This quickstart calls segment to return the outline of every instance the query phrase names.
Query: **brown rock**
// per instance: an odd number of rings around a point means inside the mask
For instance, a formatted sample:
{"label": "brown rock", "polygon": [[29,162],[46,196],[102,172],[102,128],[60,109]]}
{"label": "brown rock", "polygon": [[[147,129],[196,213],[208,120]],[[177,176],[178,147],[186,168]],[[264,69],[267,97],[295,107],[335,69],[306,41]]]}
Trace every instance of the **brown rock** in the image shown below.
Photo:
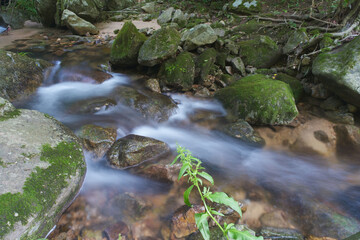
{"label": "brown rock", "polygon": [[195,213],[198,213],[205,212],[205,208],[201,205],[194,205],[191,208],[185,205],[176,210],[176,211],[173,215],[172,219],[171,220],[171,235],[177,238],[182,238],[187,236],[197,231],[198,229],[195,222]]}

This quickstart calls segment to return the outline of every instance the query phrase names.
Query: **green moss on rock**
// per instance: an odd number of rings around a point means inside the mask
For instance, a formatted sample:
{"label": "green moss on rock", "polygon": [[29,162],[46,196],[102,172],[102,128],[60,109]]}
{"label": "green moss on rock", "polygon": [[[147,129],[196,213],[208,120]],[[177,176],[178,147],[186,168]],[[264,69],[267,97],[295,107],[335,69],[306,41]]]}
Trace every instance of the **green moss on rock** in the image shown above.
{"label": "green moss on rock", "polygon": [[[4,237],[13,228],[15,223],[20,222],[24,226],[31,215],[35,215],[39,219],[46,219],[46,215],[55,203],[63,188],[67,186],[67,180],[76,174],[80,169],[81,175],[85,174],[86,169],[82,153],[81,148],[78,144],[74,143],[61,142],[54,148],[48,145],[43,145],[40,159],[51,164],[45,169],[38,167],[30,175],[25,182],[22,193],[7,193],[0,195],[0,238]],[[55,223],[49,220],[51,222],[45,222],[46,227],[40,227],[37,232],[31,233],[31,237],[26,233],[26,237],[22,236],[22,238],[29,239],[36,239],[44,236],[51,228]],[[64,206],[61,206],[60,212]]]}
{"label": "green moss on rock", "polygon": [[151,37],[147,39],[141,47],[139,53],[138,59],[138,63],[142,65],[151,67],[156,65],[173,56],[176,52],[181,40],[179,32],[176,29],[168,27],[164,27],[155,32]]}
{"label": "green moss on rock", "polygon": [[188,52],[184,52],[180,54],[174,59],[171,59],[162,64],[161,68],[159,72],[160,84],[186,91],[187,90],[191,89],[192,85],[194,82],[195,68],[195,64],[192,55]]}
{"label": "green moss on rock", "polygon": [[278,60],[281,55],[281,51],[277,45],[270,37],[266,36],[259,36],[251,40],[243,41],[239,43],[240,49],[240,54],[243,61],[245,65],[251,65],[257,68],[267,68],[272,66]]}
{"label": "green moss on rock", "polygon": [[216,61],[217,53],[215,49],[213,48],[208,48],[199,56],[196,62],[196,68],[200,69],[199,70],[200,77],[200,81],[202,81],[206,79],[210,72],[210,71],[214,65],[215,61]]}
{"label": "green moss on rock", "polygon": [[17,109],[16,110],[9,112],[4,113],[4,115],[0,117],[0,121],[5,121],[10,119],[15,118],[21,114],[21,111]]}
{"label": "green moss on rock", "polygon": [[231,111],[234,116],[253,124],[271,124],[273,125],[290,123],[297,115],[298,111],[296,107],[294,98],[289,85],[280,81],[270,79],[263,75],[257,74],[258,75],[253,75],[243,78],[235,83],[216,92],[215,97],[223,103],[224,107]]}
{"label": "green moss on rock", "polygon": [[294,96],[296,102],[299,102],[304,93],[304,90],[302,85],[300,81],[297,79],[288,75],[283,73],[279,73],[274,75],[275,79],[286,83],[289,84],[290,87]]}
{"label": "green moss on rock", "polygon": [[137,61],[138,55],[140,48],[146,40],[148,38],[144,34],[140,33],[136,27],[132,22],[126,22],[117,36],[113,44],[111,49],[110,62],[113,66],[117,67],[128,66],[137,66]]}

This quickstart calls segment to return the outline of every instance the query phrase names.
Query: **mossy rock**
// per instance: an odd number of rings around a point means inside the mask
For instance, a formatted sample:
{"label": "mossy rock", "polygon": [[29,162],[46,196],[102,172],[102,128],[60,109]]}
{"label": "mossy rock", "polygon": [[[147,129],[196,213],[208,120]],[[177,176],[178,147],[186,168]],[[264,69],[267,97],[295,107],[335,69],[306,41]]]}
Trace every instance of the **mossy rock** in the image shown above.
{"label": "mossy rock", "polygon": [[135,66],[138,64],[137,60],[140,48],[146,40],[148,38],[144,34],[140,33],[136,27],[132,22],[126,22],[118,34],[113,44],[111,49],[110,62],[114,67],[130,67]]}
{"label": "mossy rock", "polygon": [[217,57],[217,51],[213,48],[208,48],[202,53],[200,55],[197,59],[196,62],[196,68],[198,68],[200,81],[204,81],[210,73],[210,72],[213,67]]}
{"label": "mossy rock", "polygon": [[247,14],[249,15],[260,12],[261,10],[261,4],[259,0],[233,0],[229,6],[230,11],[241,14]]}
{"label": "mossy rock", "polygon": [[297,30],[291,34],[287,42],[283,48],[283,53],[286,54],[290,53],[294,50],[299,46],[309,41],[309,39],[305,31],[301,30]]}
{"label": "mossy rock", "polygon": [[43,60],[33,59],[25,55],[20,55],[12,52],[4,51],[0,50],[0,96],[11,101],[20,99],[27,96],[31,94],[42,84],[43,80],[43,72],[45,68],[52,66],[52,64],[48,62]]}
{"label": "mossy rock", "polygon": [[161,63],[175,54],[180,43],[181,38],[179,33],[176,29],[168,27],[164,27],[156,31],[151,37],[147,39],[141,47],[139,53],[138,59],[138,63],[142,65],[151,67]]}
{"label": "mossy rock", "polygon": [[36,111],[26,110],[18,110],[19,114],[15,117],[0,122],[0,157],[1,161],[0,168],[0,239],[36,239],[43,238],[54,226],[63,212],[72,201],[79,191],[85,175],[86,167],[81,147],[77,138],[69,129],[54,119]]}
{"label": "mossy rock", "polygon": [[300,102],[299,101],[302,97],[304,93],[304,90],[302,85],[300,81],[297,79],[284,73],[280,73],[278,74],[274,74],[274,78],[277,80],[287,83],[290,87],[294,96],[296,102]]}
{"label": "mossy rock", "polygon": [[115,168],[125,168],[138,165],[142,163],[147,161],[152,160],[165,154],[169,153],[170,149],[167,144],[161,141],[152,138],[136,135],[131,134],[117,140],[110,149],[107,154],[109,164]]}
{"label": "mossy rock", "polygon": [[84,36],[89,33],[92,34],[97,34],[100,32],[99,31],[94,25],[87,21],[79,17],[73,12],[67,9],[65,9],[62,14],[61,19],[61,21],[63,21],[67,27],[67,28],[71,30],[73,34],[76,34]]}
{"label": "mossy rock", "polygon": [[257,68],[266,68],[270,67],[275,64],[281,55],[281,50],[277,45],[270,37],[266,36],[259,36],[254,39],[240,42],[239,44],[240,48],[240,54],[243,61],[245,65],[249,65],[253,66]]}
{"label": "mossy rock", "polygon": [[323,38],[320,42],[320,44],[319,42],[320,48],[326,48],[334,45],[334,40],[331,38],[332,37],[325,34]]}
{"label": "mossy rock", "polygon": [[98,9],[94,0],[58,0],[58,4],[59,2],[61,6],[61,10],[65,10],[65,9],[69,10],[74,13],[81,18],[92,23],[98,20],[100,16],[101,15],[99,10]]}
{"label": "mossy rock", "polygon": [[180,54],[174,59],[170,59],[163,63],[159,72],[160,84],[164,86],[168,86],[185,91],[191,89],[194,82],[195,68],[195,64],[192,55],[188,52],[184,52]]}
{"label": "mossy rock", "polygon": [[357,37],[349,43],[337,49],[330,52],[319,54],[313,62],[312,69],[313,74],[320,79],[324,86],[332,91],[342,99],[347,102],[352,104],[355,106],[360,107],[360,78],[358,73],[360,72],[360,37]]}
{"label": "mossy rock", "polygon": [[182,34],[181,41],[184,42],[184,49],[190,51],[196,49],[197,47],[206,45],[214,43],[217,39],[218,37],[214,30],[212,29],[210,25],[206,24],[199,24],[190,29],[186,31]]}
{"label": "mossy rock", "polygon": [[257,19],[253,19],[251,20],[246,22],[246,23],[238,25],[238,26],[234,28],[234,31],[237,32],[243,32],[247,34],[256,34],[258,33],[260,29],[267,29],[263,27],[271,26],[272,24],[268,22],[262,21],[258,21]]}
{"label": "mossy rock", "polygon": [[276,125],[289,123],[297,116],[298,112],[292,92],[288,84],[275,80],[270,79],[263,75],[258,74],[242,78],[231,85],[217,91],[215,97],[221,101],[225,108],[229,110],[232,115],[238,118],[243,119],[252,124],[257,124],[262,125],[267,124]]}

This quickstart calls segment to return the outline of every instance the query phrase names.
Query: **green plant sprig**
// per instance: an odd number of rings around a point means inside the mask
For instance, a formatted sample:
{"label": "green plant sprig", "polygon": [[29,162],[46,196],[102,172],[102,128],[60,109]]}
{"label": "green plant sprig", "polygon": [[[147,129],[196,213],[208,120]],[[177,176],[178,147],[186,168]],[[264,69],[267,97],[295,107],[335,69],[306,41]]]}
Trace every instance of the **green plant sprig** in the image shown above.
{"label": "green plant sprig", "polygon": [[235,228],[235,224],[231,223],[231,224],[224,223],[224,227],[215,219],[214,215],[224,216],[223,214],[208,206],[206,200],[217,203],[226,205],[239,213],[240,217],[242,217],[242,212],[238,202],[223,192],[211,192],[209,187],[204,186],[202,192],[200,187],[203,183],[202,178],[208,181],[214,186],[214,181],[211,175],[204,171],[203,172],[202,161],[194,157],[193,157],[190,151],[178,145],[177,150],[178,154],[172,163],[175,164],[178,160],[181,162],[182,166],[179,173],[178,180],[184,177],[188,176],[188,181],[191,185],[184,193],[183,197],[184,199],[184,203],[190,207],[192,206],[189,200],[189,195],[194,187],[197,189],[203,203],[206,212],[195,214],[195,222],[200,232],[205,240],[210,240],[210,231],[208,223],[208,219],[211,218],[222,232],[226,239],[241,240],[263,240],[263,237],[256,237],[252,235],[247,231],[240,231]]}

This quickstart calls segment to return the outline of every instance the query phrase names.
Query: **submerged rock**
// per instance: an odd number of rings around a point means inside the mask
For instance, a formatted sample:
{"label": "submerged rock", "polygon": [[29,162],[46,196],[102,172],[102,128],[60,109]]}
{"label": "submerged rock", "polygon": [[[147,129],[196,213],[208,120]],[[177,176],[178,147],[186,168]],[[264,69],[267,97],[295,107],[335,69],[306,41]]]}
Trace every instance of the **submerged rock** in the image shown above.
{"label": "submerged rock", "polygon": [[119,168],[125,168],[137,165],[155,158],[168,153],[170,150],[169,146],[165,143],[155,139],[131,134],[116,141],[110,149],[107,154],[108,159],[109,163],[112,167]]}
{"label": "submerged rock", "polygon": [[15,110],[10,118],[5,119],[0,117],[0,216],[0,239],[38,239],[46,236],[57,222],[60,216],[78,193],[85,175],[86,167],[80,144],[76,136],[66,127],[54,119],[39,112],[28,110]]}
{"label": "submerged rock", "polygon": [[43,82],[43,73],[44,69],[51,66],[52,64],[48,62],[43,60],[33,59],[25,55],[22,55],[11,52],[5,51],[0,50],[0,96],[9,100],[16,100],[29,95],[35,91]]}
{"label": "submerged rock", "polygon": [[289,85],[280,81],[269,79],[262,75],[259,74],[246,77],[239,80],[233,84],[216,92],[215,97],[223,103],[224,107],[231,111],[234,116],[243,119],[252,124],[270,124],[274,125],[283,124],[288,124],[296,117],[298,113],[292,93]]}
{"label": "submerged rock", "polygon": [[89,151],[90,151],[92,155],[94,155],[95,160],[97,160],[101,159],[110,148],[115,141],[116,139],[117,134],[116,129],[112,128],[105,128],[98,126],[90,124],[88,125],[84,125],[81,129],[78,135],[82,140],[84,148]]}
{"label": "submerged rock", "polygon": [[312,71],[314,75],[320,79],[325,86],[345,101],[354,105],[360,108],[360,59],[360,37],[357,37],[349,43],[339,48],[327,53],[320,54],[314,61]]}
{"label": "submerged rock", "polygon": [[215,32],[211,27],[210,25],[206,24],[199,24],[183,33],[182,38],[181,36],[181,41],[184,42],[184,49],[190,51],[196,49],[197,47],[205,45],[214,43],[217,39],[218,38]]}
{"label": "submerged rock", "polygon": [[257,68],[266,68],[270,67],[275,64],[281,55],[281,49],[277,45],[270,37],[266,36],[259,36],[251,40],[243,41],[239,43],[240,49],[240,55],[245,65],[250,65]]}
{"label": "submerged rock", "polygon": [[149,38],[143,44],[140,49],[138,59],[139,64],[151,67],[156,65],[169,58],[175,54],[180,43],[180,35],[176,29],[168,27],[166,27],[158,30]]}
{"label": "submerged rock", "polygon": [[97,34],[100,32],[99,31],[94,25],[87,21],[79,17],[74,13],[66,9],[65,9],[62,14],[61,20],[64,21],[65,25],[75,34],[81,35],[85,35],[88,33],[93,34]]}
{"label": "submerged rock", "polygon": [[113,44],[111,49],[110,62],[114,67],[118,67],[135,66],[138,64],[137,60],[139,51],[141,47],[147,38],[144,34],[140,33],[136,27],[132,22],[126,22],[118,34]]}
{"label": "submerged rock", "polygon": [[159,72],[160,83],[161,85],[170,87],[185,91],[190,90],[194,82],[195,70],[195,64],[192,55],[188,52],[183,52],[173,59],[171,59],[163,63]]}

